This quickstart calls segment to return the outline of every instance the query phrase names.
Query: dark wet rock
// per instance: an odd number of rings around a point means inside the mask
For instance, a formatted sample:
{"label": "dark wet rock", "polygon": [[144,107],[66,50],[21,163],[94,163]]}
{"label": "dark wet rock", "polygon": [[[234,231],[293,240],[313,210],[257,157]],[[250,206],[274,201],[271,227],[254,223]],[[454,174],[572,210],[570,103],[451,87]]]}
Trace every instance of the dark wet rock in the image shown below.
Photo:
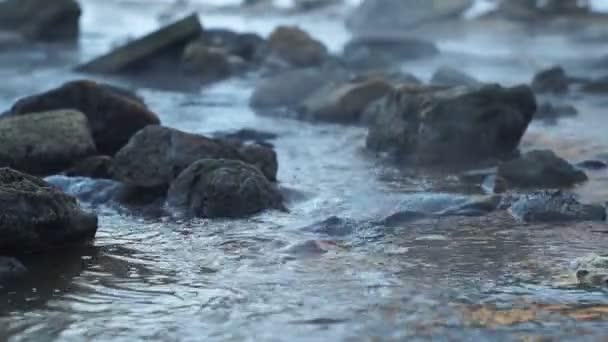
{"label": "dark wet rock", "polygon": [[111,73],[126,72],[135,69],[153,69],[153,65],[160,64],[160,60],[167,60],[171,64],[178,65],[177,61],[186,44],[194,39],[198,38],[202,33],[202,27],[199,21],[197,14],[193,14],[172,24],[168,25],[139,39],[132,41],[117,49],[95,59],[83,65],[77,67],[78,71],[98,73]]}
{"label": "dark wet rock", "polygon": [[41,0],[9,0],[0,3],[0,29],[4,29],[15,30],[28,39],[35,41],[74,41],[78,38],[79,30],[79,21],[81,14],[81,9],[77,1],[73,0],[55,0],[51,1]]}
{"label": "dark wet rock", "polygon": [[233,72],[233,67],[230,61],[230,56],[224,49],[215,47],[209,47],[203,42],[196,41],[187,45],[184,50],[181,61],[184,70],[190,74],[194,74],[205,82],[210,82],[223,79],[229,77]]}
{"label": "dark wet rock", "polygon": [[532,88],[535,92],[542,93],[554,93],[559,94],[566,93],[569,87],[570,81],[566,74],[565,70],[561,66],[556,66],[551,68],[541,71],[534,76],[532,83]]}
{"label": "dark wet rock", "polygon": [[381,35],[367,34],[369,35],[359,36],[354,38],[345,45],[343,54],[346,60],[363,60],[364,58],[371,59],[370,65],[378,64],[372,60],[379,59],[384,62],[391,61],[393,63],[397,61],[425,58],[431,57],[437,55],[439,51],[435,44],[431,42],[416,38],[398,35]]}
{"label": "dark wet rock", "polygon": [[273,31],[268,39],[265,49],[267,54],[280,59],[295,67],[302,67],[319,66],[325,61],[328,55],[327,49],[323,43],[315,39],[306,32],[299,28],[294,26],[279,26]]}
{"label": "dark wet rock", "polygon": [[476,86],[480,84],[480,82],[471,76],[459,70],[449,67],[440,67],[433,75],[430,81],[430,83],[434,85],[445,86]]}
{"label": "dark wet rock", "polygon": [[604,255],[591,254],[591,255],[576,259],[573,266],[574,270],[574,274],[579,284],[584,286],[601,287],[608,287],[608,256]]}
{"label": "dark wet rock", "polygon": [[468,0],[454,0],[437,2],[433,1],[399,0],[365,0],[361,4],[351,15],[347,21],[347,25],[352,31],[367,32],[371,30],[401,30],[415,27],[422,24],[458,16],[471,6],[474,1]]}
{"label": "dark wet rock", "polygon": [[586,181],[587,177],[583,171],[579,170],[572,165],[549,150],[535,150],[527,153],[515,159],[501,163],[498,167],[498,171],[497,175],[505,179],[510,186],[519,187],[548,188],[569,187],[577,183]]}
{"label": "dark wet rock", "polygon": [[26,275],[28,271],[26,267],[16,258],[0,256],[0,282],[10,280],[16,279],[22,277]]}
{"label": "dark wet rock", "polygon": [[598,160],[584,160],[584,161],[577,163],[576,166],[580,168],[591,170],[602,170],[608,167],[608,163],[604,161]]}
{"label": "dark wet rock", "polygon": [[24,116],[12,117],[3,117],[0,122],[0,167],[11,167],[19,170],[40,175],[47,175],[61,171],[79,160],[95,153],[95,144],[91,135],[87,119],[82,113],[72,110],[59,110],[50,112],[32,113]]}
{"label": "dark wet rock", "polygon": [[351,82],[335,86],[330,86],[322,88],[309,96],[298,108],[298,112],[301,118],[313,121],[318,121],[342,123],[358,123],[361,119],[363,113],[369,104],[381,98],[390,93],[393,88],[390,83],[381,79],[372,79],[359,82]]}
{"label": "dark wet rock", "polygon": [[[121,181],[134,186],[151,188],[168,185],[185,169],[195,161],[206,158],[217,159],[249,160],[258,165],[262,165],[262,169],[267,172],[271,172],[276,169],[271,165],[267,165],[270,154],[266,151],[262,152],[260,147],[249,156],[244,156],[239,150],[244,146],[237,145],[219,140],[160,126],[149,126],[137,133],[115,156],[111,172],[114,179]],[[267,178],[276,180],[276,173],[268,173]],[[253,160],[254,156],[263,155],[264,159]]]}
{"label": "dark wet rock", "polygon": [[394,85],[399,84],[404,84],[419,85],[423,83],[414,75],[408,72],[401,70],[394,70],[383,68],[378,69],[372,69],[360,71],[356,72],[354,76],[349,80],[352,82],[359,82],[382,79]]}
{"label": "dark wet rock", "polygon": [[294,107],[310,95],[320,88],[332,82],[346,79],[348,76],[340,72],[335,72],[314,68],[306,68],[287,71],[272,77],[261,80],[257,85],[250,100],[250,105],[254,108],[258,109],[279,108],[287,108]]}
{"label": "dark wet rock", "polygon": [[606,211],[604,207],[600,205],[580,203],[573,194],[566,193],[558,190],[547,190],[519,196],[510,206],[509,209],[514,216],[527,222],[560,222],[583,221],[604,221],[606,218]]}
{"label": "dark wet rock", "polygon": [[240,160],[255,166],[260,169],[267,179],[273,182],[277,181],[278,168],[279,168],[277,155],[273,148],[267,146],[254,143],[255,144],[248,144],[250,143],[238,146],[238,150],[241,156]]}
{"label": "dark wet rock", "polygon": [[83,177],[94,178],[111,179],[112,177],[110,171],[113,161],[111,156],[93,156],[76,162],[71,168],[65,171],[65,176],[76,177]]}
{"label": "dark wet rock", "polygon": [[239,159],[240,155],[236,148],[231,145],[224,144],[219,141],[199,135],[183,132],[178,130],[160,126],[149,126],[135,134],[128,143],[115,156],[111,172],[114,179],[118,180],[130,185],[150,188],[168,185],[185,169],[191,164],[199,159],[210,158]]}
{"label": "dark wet rock", "polygon": [[308,240],[306,241],[300,242],[287,247],[283,249],[284,253],[293,255],[299,257],[311,257],[315,256],[322,255],[330,251],[339,248],[334,241],[326,240]]}
{"label": "dark wet rock", "polygon": [[367,147],[373,150],[392,152],[403,158],[411,158],[422,164],[448,163],[461,164],[509,155],[515,151],[536,109],[536,101],[531,89],[526,86],[520,86],[505,88],[498,85],[485,85],[473,88],[459,87],[447,90],[429,87],[404,86],[367,108],[371,113],[363,114],[373,118],[367,138]]}
{"label": "dark wet rock", "polygon": [[490,167],[492,168],[477,169],[464,172],[459,175],[459,179],[465,182],[474,183],[481,183],[488,177],[496,175],[497,169],[496,167]]}
{"label": "dark wet rock", "polygon": [[209,218],[224,217],[243,217],[255,214],[267,209],[283,209],[282,196],[274,185],[263,175],[259,169],[249,164],[236,160],[214,159],[202,159],[193,163],[180,174],[171,185],[168,192],[167,203],[169,207],[184,211],[190,215]]}
{"label": "dark wet rock", "polygon": [[539,105],[535,114],[534,117],[535,120],[541,120],[552,123],[561,118],[568,117],[572,117],[578,115],[578,110],[574,106],[566,104],[554,104],[546,102]]}
{"label": "dark wet rock", "polygon": [[593,94],[604,94],[608,93],[608,76],[606,76],[593,80],[591,80],[583,84],[581,88],[582,91]]}
{"label": "dark wet rock", "polygon": [[9,115],[28,115],[29,113],[69,108],[76,109],[85,114],[88,119],[98,152],[102,154],[113,155],[139,130],[149,125],[159,125],[160,121],[157,115],[149,110],[139,102],[132,100],[130,96],[126,96],[121,92],[112,91],[112,87],[104,86],[92,81],[79,80],[66,83],[59,87],[43,93],[23,98],[17,101],[10,110]]}
{"label": "dark wet rock", "polygon": [[266,41],[260,36],[254,33],[240,33],[225,29],[205,29],[200,39],[200,41],[208,46],[220,48],[224,50],[229,54],[241,57],[244,61],[252,62],[257,60]]}
{"label": "dark wet rock", "polygon": [[278,139],[278,134],[271,132],[248,128],[244,128],[235,131],[219,132],[214,133],[213,136],[215,138],[227,140],[234,140],[242,143],[249,142],[253,142],[264,145],[271,145],[268,141]]}
{"label": "dark wet rock", "polygon": [[27,43],[23,37],[19,33],[9,32],[0,31],[0,49],[13,49],[21,47],[25,47]]}
{"label": "dark wet rock", "polygon": [[78,206],[76,199],[63,193],[41,179],[7,168],[0,168],[0,202],[2,209],[0,217],[0,253],[6,255],[39,251],[61,247],[65,245],[84,243],[94,238],[97,228],[97,219],[95,215],[83,212]]}
{"label": "dark wet rock", "polygon": [[352,234],[357,226],[361,224],[353,220],[348,219],[344,219],[336,216],[332,216],[327,219],[302,228],[301,230],[320,234],[324,234],[329,236],[340,237],[346,236]]}

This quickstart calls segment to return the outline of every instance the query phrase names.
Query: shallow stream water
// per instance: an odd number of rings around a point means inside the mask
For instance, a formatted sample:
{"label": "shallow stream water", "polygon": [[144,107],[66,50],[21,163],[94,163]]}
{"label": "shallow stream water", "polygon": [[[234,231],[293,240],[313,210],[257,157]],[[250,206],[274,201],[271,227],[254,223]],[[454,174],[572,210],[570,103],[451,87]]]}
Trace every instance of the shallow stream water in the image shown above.
{"label": "shallow stream water", "polygon": [[[351,233],[337,237],[302,229],[334,215],[355,222],[377,219],[404,209],[434,211],[459,203],[484,191],[453,183],[453,175],[400,170],[364,151],[365,129],[303,122],[255,115],[247,103],[258,76],[250,75],[218,83],[195,92],[186,93],[140,88],[136,90],[168,126],[203,134],[248,127],[278,133],[275,144],[280,163],[279,182],[289,193],[289,213],[267,212],[244,220],[201,220],[178,222],[169,217],[149,217],[85,200],[82,205],[100,213],[100,228],[94,245],[65,254],[29,260],[32,275],[20,283],[0,290],[0,341],[123,341],[148,340],[179,341],[364,341],[413,339],[454,340],[518,340],[537,337],[597,340],[606,335],[606,315],[581,321],[561,311],[511,325],[485,322],[475,315],[478,305],[500,308],[530,308],[540,304],[561,304],[580,311],[588,304],[608,305],[607,292],[559,285],[558,276],[568,271],[569,261],[592,252],[603,253],[608,242],[608,226],[599,222],[564,225],[527,225],[499,213],[480,218],[451,218],[424,220],[388,230],[353,223]],[[189,8],[171,8],[164,2],[110,1],[83,0],[82,35],[78,49],[38,46],[22,51],[0,52],[0,112],[7,108],[16,98],[52,88],[68,80],[84,77],[70,71],[73,66],[121,42],[154,29],[170,16],[188,12]],[[403,68],[426,80],[439,65],[455,66],[482,80],[511,84],[529,82],[536,70],[559,62],[575,74],[594,75],[584,62],[606,52],[605,46],[573,42],[561,36],[539,38],[472,34],[458,37],[442,36],[438,42],[444,53],[437,58],[405,64]],[[573,163],[608,151],[606,97],[581,97],[570,100],[580,111],[579,116],[550,125],[534,122],[524,138],[522,149],[550,148]],[[265,35],[280,23],[298,23],[337,52],[350,36],[336,11],[302,15],[252,14],[204,8],[200,15],[204,26],[256,31]],[[584,201],[608,201],[608,171],[590,172],[590,182],[576,189]],[[91,180],[73,179],[67,191],[81,194],[91,187]],[[95,78],[131,87],[124,79]]]}

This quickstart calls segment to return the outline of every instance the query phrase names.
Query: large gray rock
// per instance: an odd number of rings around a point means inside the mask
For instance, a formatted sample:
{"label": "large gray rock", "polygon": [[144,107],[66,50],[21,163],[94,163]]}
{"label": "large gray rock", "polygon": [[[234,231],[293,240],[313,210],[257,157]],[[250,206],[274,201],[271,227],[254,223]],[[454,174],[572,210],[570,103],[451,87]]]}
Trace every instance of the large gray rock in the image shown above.
{"label": "large gray rock", "polygon": [[0,168],[0,205],[2,209],[0,216],[0,254],[7,255],[34,252],[62,247],[67,245],[84,243],[94,238],[97,228],[97,216],[82,211],[74,198],[65,194],[38,178],[7,168]]}
{"label": "large gray rock", "polygon": [[148,64],[160,58],[165,58],[174,51],[182,51],[186,44],[192,40],[198,38],[202,33],[202,27],[199,21],[197,13],[189,16],[118,48],[87,63],[77,67],[77,71],[100,73],[114,73],[128,71],[134,68],[141,68],[144,64]]}
{"label": "large gray rock", "polygon": [[370,103],[388,94],[393,88],[390,83],[381,79],[372,79],[359,82],[352,82],[336,86],[323,87],[309,97],[299,106],[298,112],[305,120],[345,123],[358,123],[361,119],[362,114]]}
{"label": "large gray rock", "polygon": [[36,41],[74,41],[78,38],[79,28],[79,20],[81,13],[81,9],[76,0],[55,0],[51,1],[43,0],[8,0],[0,3],[0,29],[4,29],[15,30],[28,39]]}
{"label": "large gray rock", "polygon": [[43,175],[48,175],[62,170],[70,166],[76,161],[96,153],[95,144],[89,130],[89,125],[86,116],[78,111],[68,110],[55,111],[29,114],[24,116],[0,118],[0,167],[11,167],[25,172]]}
{"label": "large gray rock", "polygon": [[574,195],[557,190],[545,190],[519,196],[510,204],[509,211],[516,217],[527,222],[561,222],[584,221],[604,221],[606,218],[606,210],[602,205],[586,204],[579,202]]}
{"label": "large gray rock", "polygon": [[266,48],[269,55],[276,57],[286,62],[290,65],[296,67],[302,67],[319,66],[324,62],[328,55],[327,49],[323,43],[309,35],[308,33],[297,27],[291,26],[278,26],[271,34],[268,39]]}
{"label": "large gray rock", "polygon": [[36,112],[65,109],[75,109],[85,114],[88,119],[90,126],[98,151],[103,154],[112,155],[117,151],[138,131],[146,126],[160,124],[160,120],[156,114],[147,109],[143,101],[134,94],[116,87],[85,80],[79,80],[66,83],[57,88],[45,92],[20,99],[14,104],[9,112],[11,116],[27,115]]}
{"label": "large gray rock", "polygon": [[352,30],[358,32],[367,32],[371,30],[400,30],[412,28],[422,24],[457,16],[461,14],[473,4],[472,0],[427,1],[413,0],[365,0],[361,4],[351,15],[347,21],[347,26]]}
{"label": "large gray rock", "polygon": [[587,181],[587,177],[584,172],[576,168],[565,160],[557,156],[553,151],[547,150],[534,150],[512,160],[501,163],[498,167],[498,171],[497,175],[505,180],[509,186],[520,187],[549,188],[569,187],[581,182]]}
{"label": "large gray rock", "polygon": [[200,217],[212,218],[219,217],[242,217],[254,214],[267,209],[283,209],[281,194],[257,168],[243,162],[234,160],[212,159],[202,159],[192,164],[180,174],[178,178],[173,182],[168,192],[167,202],[170,207],[185,211],[188,214]]}
{"label": "large gray rock", "polygon": [[[199,135],[183,132],[178,130],[160,126],[148,126],[136,134],[114,157],[111,173],[115,179],[130,185],[149,188],[165,186],[169,184],[184,170],[194,162],[200,159],[224,159],[253,161],[251,155],[246,157],[239,150],[240,146],[217,139],[212,139]],[[276,179],[276,167],[264,167],[264,159],[254,160],[263,164],[259,167],[268,172],[267,179]]]}
{"label": "large gray rock", "polygon": [[412,158],[418,162],[427,164],[440,163],[466,163],[508,155],[516,149],[536,109],[535,97],[528,86],[505,88],[498,85],[485,85],[479,87],[469,88],[463,87],[447,89],[411,86],[404,86],[369,107],[365,115],[371,123],[367,141],[367,147],[374,150],[394,152],[401,157]]}

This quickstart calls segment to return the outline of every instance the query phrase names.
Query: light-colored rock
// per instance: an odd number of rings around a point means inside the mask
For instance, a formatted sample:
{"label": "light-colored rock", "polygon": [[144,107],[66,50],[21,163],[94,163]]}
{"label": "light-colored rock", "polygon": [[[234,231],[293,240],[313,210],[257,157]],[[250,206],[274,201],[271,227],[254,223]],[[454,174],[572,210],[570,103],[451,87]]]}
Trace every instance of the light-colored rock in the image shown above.
{"label": "light-colored rock", "polygon": [[95,144],[90,132],[88,120],[84,114],[73,110],[60,110],[51,112],[32,113],[27,115],[14,117],[4,117],[0,119],[0,167],[11,167],[25,172],[43,175],[48,175],[62,170],[70,166],[76,161],[96,153]]}

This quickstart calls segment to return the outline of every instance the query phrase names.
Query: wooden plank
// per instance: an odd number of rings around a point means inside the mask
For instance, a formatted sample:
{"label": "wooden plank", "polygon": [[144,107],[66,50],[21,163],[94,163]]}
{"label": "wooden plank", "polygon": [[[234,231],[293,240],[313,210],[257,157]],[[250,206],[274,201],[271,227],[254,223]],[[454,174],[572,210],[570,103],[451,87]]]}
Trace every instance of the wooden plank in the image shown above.
{"label": "wooden plank", "polygon": [[137,40],[133,41],[106,54],[96,58],[89,62],[77,67],[76,71],[96,73],[115,73],[120,72],[138,63],[154,57],[163,53],[165,49],[174,48],[180,44],[184,44],[197,37],[202,34],[202,27],[197,14],[192,14],[187,17],[151,33]]}

